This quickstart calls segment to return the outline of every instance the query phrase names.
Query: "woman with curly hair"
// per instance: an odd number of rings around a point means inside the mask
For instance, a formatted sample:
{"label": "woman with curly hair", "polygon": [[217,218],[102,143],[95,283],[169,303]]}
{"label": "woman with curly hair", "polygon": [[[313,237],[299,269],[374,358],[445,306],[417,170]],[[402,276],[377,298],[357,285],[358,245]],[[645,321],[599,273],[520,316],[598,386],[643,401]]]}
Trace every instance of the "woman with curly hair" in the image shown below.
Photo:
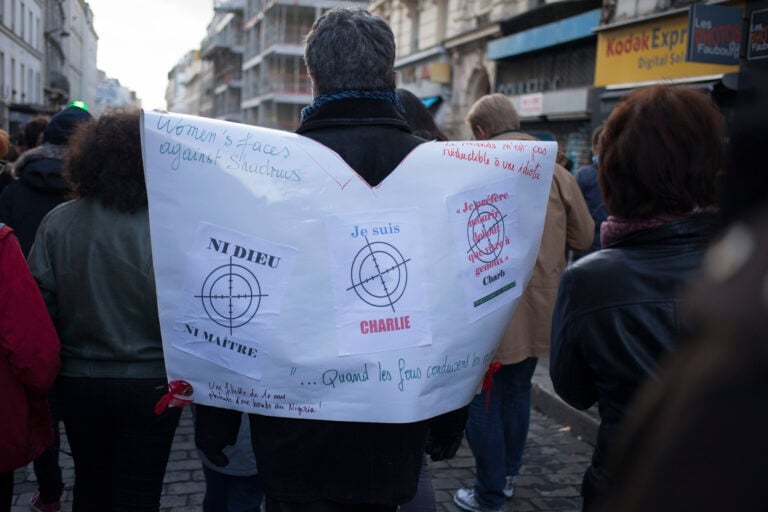
{"label": "woman with curly hair", "polygon": [[164,472],[181,410],[168,408],[161,416],[154,413],[154,407],[167,388],[157,308],[150,241],[147,201],[141,152],[139,112],[134,110],[105,113],[95,122],[80,125],[71,138],[64,171],[73,188],[75,199],[59,205],[46,216],[38,231],[28,260],[62,342],[61,369],[57,385],[61,412],[75,464],[74,511],[158,511]]}

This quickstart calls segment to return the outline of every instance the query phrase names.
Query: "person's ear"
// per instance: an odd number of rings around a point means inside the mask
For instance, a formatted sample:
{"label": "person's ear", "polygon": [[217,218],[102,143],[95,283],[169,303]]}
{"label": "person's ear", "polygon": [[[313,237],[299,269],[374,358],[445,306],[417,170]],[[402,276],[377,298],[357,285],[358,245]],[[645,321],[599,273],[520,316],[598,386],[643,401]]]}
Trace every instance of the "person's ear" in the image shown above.
{"label": "person's ear", "polygon": [[318,96],[318,92],[314,75],[311,73],[309,73],[310,80],[311,84],[311,88],[312,96],[314,97]]}
{"label": "person's ear", "polygon": [[489,133],[482,126],[478,125],[474,125],[473,127],[472,125],[472,130],[473,134],[477,140],[487,140],[489,135]]}

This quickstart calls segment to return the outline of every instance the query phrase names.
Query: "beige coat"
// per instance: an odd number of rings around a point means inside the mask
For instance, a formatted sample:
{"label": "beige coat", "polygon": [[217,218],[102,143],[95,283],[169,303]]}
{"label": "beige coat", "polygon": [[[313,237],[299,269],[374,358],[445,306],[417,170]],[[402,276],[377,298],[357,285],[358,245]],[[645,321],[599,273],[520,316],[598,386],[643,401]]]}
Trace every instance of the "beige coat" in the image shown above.
{"label": "beige coat", "polygon": [[[566,246],[576,251],[585,251],[591,246],[594,235],[594,223],[582,194],[573,176],[561,166],[556,164],[549,196],[542,238],[536,262],[529,282],[508,325],[498,348],[495,358],[503,364],[512,364],[520,362],[529,357],[543,357],[549,354],[551,322],[559,279],[566,266]],[[514,133],[504,133],[493,139],[511,140],[516,138]]]}

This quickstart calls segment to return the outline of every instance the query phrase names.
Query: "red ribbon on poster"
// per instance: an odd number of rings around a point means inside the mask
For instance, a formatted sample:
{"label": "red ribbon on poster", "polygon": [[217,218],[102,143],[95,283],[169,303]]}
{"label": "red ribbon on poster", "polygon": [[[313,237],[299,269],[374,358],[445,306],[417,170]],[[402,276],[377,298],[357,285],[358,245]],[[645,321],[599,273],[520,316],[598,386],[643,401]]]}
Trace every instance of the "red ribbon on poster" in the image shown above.
{"label": "red ribbon on poster", "polygon": [[168,383],[168,392],[162,396],[155,406],[154,411],[156,415],[162,414],[167,407],[175,407],[182,408],[193,402],[191,397],[193,392],[192,386],[188,382],[181,380],[175,380]]}

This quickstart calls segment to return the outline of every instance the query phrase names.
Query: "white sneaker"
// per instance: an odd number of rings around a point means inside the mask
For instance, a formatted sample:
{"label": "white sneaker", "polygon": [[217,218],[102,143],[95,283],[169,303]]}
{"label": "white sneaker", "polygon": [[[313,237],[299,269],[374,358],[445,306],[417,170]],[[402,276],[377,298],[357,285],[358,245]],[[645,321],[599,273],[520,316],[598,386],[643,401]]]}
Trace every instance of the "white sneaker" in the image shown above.
{"label": "white sneaker", "polygon": [[506,499],[511,499],[514,494],[514,485],[516,482],[517,476],[507,476],[505,486],[503,490],[504,496],[505,494]]}
{"label": "white sneaker", "polygon": [[503,508],[499,509],[483,506],[476,501],[474,489],[465,488],[461,488],[456,491],[453,500],[455,504],[462,509],[472,512],[502,512]]}

